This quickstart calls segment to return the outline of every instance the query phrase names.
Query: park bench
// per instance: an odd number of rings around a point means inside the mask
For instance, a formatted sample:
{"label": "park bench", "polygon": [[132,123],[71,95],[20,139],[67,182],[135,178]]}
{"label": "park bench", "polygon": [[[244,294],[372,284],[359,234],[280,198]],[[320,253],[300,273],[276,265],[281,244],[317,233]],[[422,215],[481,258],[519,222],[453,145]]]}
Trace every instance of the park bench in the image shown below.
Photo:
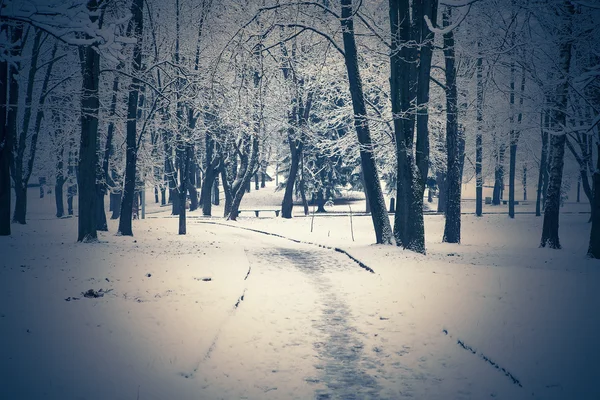
{"label": "park bench", "polygon": [[254,212],[256,217],[259,217],[259,213],[262,211],[263,212],[275,212],[276,217],[278,217],[280,212],[280,210],[278,209],[274,209],[268,210],[264,209],[258,210],[253,210],[249,209],[251,210],[238,210],[238,215],[243,212],[248,212],[252,211]]}
{"label": "park bench", "polygon": [[[508,204],[508,200],[502,200],[503,205],[507,205]],[[514,201],[514,204],[517,205],[519,204],[519,201]]]}

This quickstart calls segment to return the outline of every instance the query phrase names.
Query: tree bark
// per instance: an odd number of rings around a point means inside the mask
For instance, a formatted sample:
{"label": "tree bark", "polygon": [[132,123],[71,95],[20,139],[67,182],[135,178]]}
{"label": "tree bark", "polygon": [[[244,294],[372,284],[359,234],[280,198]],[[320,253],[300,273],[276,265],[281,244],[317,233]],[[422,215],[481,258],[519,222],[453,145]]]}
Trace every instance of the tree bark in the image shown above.
{"label": "tree bark", "polygon": [[[96,219],[97,213],[96,172],[98,158],[97,154],[98,136],[98,127],[99,99],[98,95],[99,75],[99,55],[92,45],[79,47],[79,51],[82,68],[81,125],[81,134],[78,169],[78,242],[97,241]],[[98,0],[88,0],[87,7],[90,12],[90,19],[93,24],[98,20]]]}
{"label": "tree bark", "polygon": [[[457,87],[453,30],[444,35],[445,74],[446,78],[446,136],[447,158],[447,170],[446,185],[447,195],[446,199],[447,205],[443,242],[452,243],[460,243],[461,235],[461,167],[459,145],[458,106],[458,96]],[[450,26],[451,9],[447,8],[443,16],[444,26]]]}
{"label": "tree bark", "polygon": [[522,71],[519,102],[519,113],[517,119],[517,126],[514,126],[514,116],[513,112],[515,99],[515,76],[514,78],[515,71],[514,62],[511,66],[511,92],[510,96],[511,106],[511,113],[510,117],[511,125],[510,139],[509,162],[509,217],[514,219],[515,211],[515,190],[516,168],[516,163],[517,149],[520,133],[520,125],[522,118],[522,111],[526,77],[524,68]]}
{"label": "tree bark", "polygon": [[358,58],[354,32],[352,0],[341,0],[341,21],[345,54],[344,57],[347,70],[349,86],[354,114],[354,123],[360,145],[361,166],[365,177],[366,185],[365,189],[368,193],[371,200],[372,210],[371,215],[376,237],[376,244],[392,244],[392,232],[378,175],[369,128],[362,84],[358,62]]}
{"label": "tree bark", "polygon": [[540,162],[539,169],[538,181],[536,203],[536,216],[541,216],[542,204],[542,197],[545,197],[545,193],[543,193],[545,186],[544,182],[547,182],[547,177],[548,173],[547,168],[548,160],[547,162],[548,150],[548,134],[542,125],[542,130],[541,134],[542,140],[542,145]]}
{"label": "tree bark", "polygon": [[[588,256],[592,258],[599,259],[600,257],[600,156],[598,156],[597,159],[597,165],[593,175],[593,198],[591,218],[592,228],[591,226],[590,240],[588,250]],[[597,145],[598,154],[600,155],[600,144],[599,142]]]}
{"label": "tree bark", "polygon": [[132,65],[133,77],[129,89],[126,131],[126,162],[123,193],[122,197],[118,231],[122,235],[133,236],[132,226],[133,198],[135,194],[137,155],[137,129],[138,105],[141,83],[138,77],[142,66],[143,13],[143,0],[133,0],[131,7],[131,13],[132,17],[131,24],[136,41],[133,48],[133,54]]}
{"label": "tree bark", "polygon": [[[483,155],[483,144],[482,140],[483,134],[483,109],[484,105],[483,103],[484,99],[483,94],[483,72],[482,59],[480,56],[477,61],[477,68],[476,72],[477,80],[477,93],[476,116],[477,123],[476,140],[476,160],[475,164],[476,174],[476,216],[481,217],[482,215],[483,201],[483,175],[482,171]],[[480,43],[478,41],[478,48],[480,47]]]}
{"label": "tree bark", "polygon": [[[13,134],[10,122],[16,122],[16,108],[13,119],[9,120],[7,117],[11,113],[7,95],[8,90],[11,90],[11,96],[18,92],[18,85],[15,91],[12,87],[14,78],[13,74],[18,73],[11,64],[10,77],[8,76],[9,68],[7,60],[0,60],[0,236],[7,236],[11,234],[11,186],[10,167],[12,156]],[[19,46],[22,34],[22,25],[17,25],[13,30],[11,37],[11,42]],[[0,35],[8,35],[8,27],[4,20],[0,19]],[[15,99],[11,98],[11,102]]]}
{"label": "tree bark", "polygon": [[503,142],[496,151],[496,155],[495,178],[493,192],[492,205],[500,205],[501,201],[504,184],[504,165],[506,146]]}
{"label": "tree bark", "polygon": [[[558,135],[552,135],[550,139],[551,154],[550,161],[550,171],[543,225],[541,241],[540,246],[544,248],[547,244],[550,248],[557,249],[561,248],[559,237],[559,218],[562,178],[563,174],[566,133],[565,131]],[[572,31],[571,20],[571,16],[574,12],[574,5],[568,1],[565,1],[565,12],[568,16],[569,20],[565,25],[563,42],[560,44],[559,61],[559,66],[562,77],[561,82],[557,85],[553,111],[552,111],[554,126],[561,127],[566,127],[566,118],[568,98],[569,76],[571,60],[572,44],[570,36]]]}
{"label": "tree bark", "polygon": [[[290,166],[286,183],[284,195],[281,208],[281,212],[282,218],[288,219],[292,218],[293,204],[293,197],[294,187],[298,171],[300,156],[303,150],[303,141],[300,139],[295,137],[295,130],[290,127],[288,133],[288,141],[291,158]],[[292,111],[292,114],[296,113],[295,106]],[[294,119],[290,116],[289,121]]]}

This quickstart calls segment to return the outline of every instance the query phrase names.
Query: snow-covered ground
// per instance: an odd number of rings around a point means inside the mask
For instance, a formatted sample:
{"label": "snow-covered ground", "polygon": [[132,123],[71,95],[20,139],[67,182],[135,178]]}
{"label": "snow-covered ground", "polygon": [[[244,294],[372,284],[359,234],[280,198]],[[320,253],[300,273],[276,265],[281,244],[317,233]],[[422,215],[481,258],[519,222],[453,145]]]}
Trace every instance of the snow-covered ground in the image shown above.
{"label": "snow-covered ground", "polygon": [[[148,219],[134,221],[134,237],[115,237],[116,221],[110,221],[110,233],[101,233],[99,243],[76,244],[76,218],[54,219],[52,196],[38,200],[32,191],[28,226],[13,225],[14,236],[0,238],[0,399],[400,399],[405,398],[428,399],[599,399],[600,316],[600,263],[585,258],[590,227],[585,214],[566,213],[561,216],[562,250],[538,249],[542,219],[526,213],[511,221],[506,215],[463,216],[462,245],[441,244],[444,216],[426,214],[427,256],[418,255],[390,246],[375,246],[370,216],[320,215],[283,220],[264,212],[259,219],[249,212],[233,223],[218,217],[204,218],[198,210],[189,214],[187,236],[177,236],[177,220],[169,216],[168,208],[148,204]],[[282,194],[267,188],[247,195],[241,209],[275,209]],[[376,271],[369,273],[345,255],[327,248],[255,232],[275,233],[295,240],[341,248]],[[82,293],[91,289],[103,297],[84,297]],[[360,211],[365,201],[352,203],[353,212]],[[566,204],[576,212],[583,205]],[[338,205],[336,211],[347,211],[348,205]],[[223,208],[215,207],[214,214],[220,216]]]}

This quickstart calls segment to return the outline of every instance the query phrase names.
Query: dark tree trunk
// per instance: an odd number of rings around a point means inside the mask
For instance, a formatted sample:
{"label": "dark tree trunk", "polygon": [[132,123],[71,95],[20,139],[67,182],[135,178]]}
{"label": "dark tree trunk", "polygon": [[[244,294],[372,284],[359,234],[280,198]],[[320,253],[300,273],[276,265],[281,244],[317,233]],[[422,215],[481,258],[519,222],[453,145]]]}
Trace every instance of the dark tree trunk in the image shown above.
{"label": "dark tree trunk", "polygon": [[[461,235],[461,168],[459,143],[458,110],[458,96],[456,82],[456,73],[453,30],[444,35],[445,74],[446,78],[446,122],[447,171],[446,184],[447,195],[446,200],[447,204],[445,225],[443,237],[443,242],[454,243],[460,243]],[[448,8],[443,16],[444,26],[450,26],[450,9]]]}
{"label": "dark tree trunk", "polygon": [[517,149],[520,133],[520,125],[522,118],[522,111],[525,86],[525,71],[523,68],[521,79],[519,103],[519,113],[517,119],[517,125],[515,128],[514,123],[513,107],[515,100],[515,76],[514,78],[515,71],[514,62],[511,66],[511,92],[510,96],[511,106],[511,113],[510,117],[511,125],[509,159],[509,217],[514,219],[515,211],[515,191],[516,169],[516,161]]}
{"label": "dark tree trunk", "polygon": [[130,85],[129,92],[126,131],[126,161],[124,183],[118,231],[122,235],[133,236],[132,226],[133,198],[135,194],[136,178],[137,152],[137,128],[138,106],[141,83],[137,77],[142,68],[143,8],[143,0],[133,0],[131,7],[131,11],[134,37],[137,38],[133,48],[132,70],[134,76]]}
{"label": "dark tree trunk", "polygon": [[597,144],[598,153],[596,170],[594,171],[593,178],[593,196],[591,218],[592,227],[591,228],[590,239],[588,251],[588,256],[592,258],[599,259],[600,257],[600,144]]}
{"label": "dark tree trunk", "polygon": [[[425,246],[423,212],[423,196],[428,172],[429,154],[429,141],[427,104],[429,99],[429,83],[434,34],[427,27],[424,20],[426,15],[435,26],[437,13],[437,0],[416,2],[411,6],[409,0],[389,0],[390,26],[392,41],[390,88],[396,143],[397,167],[396,171],[397,185],[397,196],[394,227],[394,234],[397,245],[416,252],[425,253]],[[416,149],[413,157],[413,145],[416,119],[417,134]],[[415,101],[419,108],[418,116],[412,111]],[[405,45],[408,43],[419,43],[419,47]]]}
{"label": "dark tree trunk", "polygon": [[254,180],[255,186],[255,190],[258,191],[260,187],[259,185],[259,181],[258,172],[254,174]]}
{"label": "dark tree trunk", "polygon": [[[303,150],[303,141],[295,138],[295,133],[293,132],[293,128],[290,128],[290,132],[288,132],[288,142],[290,150],[291,160],[283,199],[281,209],[282,218],[288,219],[292,218],[293,204],[293,195],[296,178],[298,173],[300,156]],[[290,122],[295,119],[293,118],[289,117]],[[295,107],[291,114],[296,112]]]}
{"label": "dark tree trunk", "polygon": [[181,166],[180,171],[180,175],[179,200],[180,204],[179,225],[179,229],[178,233],[181,235],[185,235],[187,231],[186,224],[187,185],[190,160],[190,154],[191,150],[189,144],[183,144],[184,149],[182,150],[179,157]]}
{"label": "dark tree trunk", "polygon": [[215,178],[218,173],[218,163],[220,162],[214,154],[215,143],[210,132],[207,132],[205,138],[206,151],[205,156],[206,160],[205,165],[205,171],[203,179],[200,197],[200,202],[202,206],[203,216],[212,216],[212,200],[211,195]]}
{"label": "dark tree trunk", "polygon": [[[109,169],[110,156],[111,158],[113,151],[114,124],[111,120],[108,125],[107,136],[102,164],[102,173],[104,181],[102,191],[102,195],[97,199],[100,202],[98,218],[98,230],[108,230],[107,226],[106,215],[104,209],[104,199],[107,192],[111,193],[114,183],[111,177],[111,172]],[[114,116],[116,112],[119,86],[119,76],[117,73],[113,81],[113,92],[111,102],[110,115]],[[115,208],[119,208],[121,205],[114,202],[116,196],[109,195],[109,210],[115,215]]]}
{"label": "dark tree trunk", "polygon": [[[248,159],[246,167],[241,169],[239,173],[243,172],[243,174],[240,178],[238,185],[234,185],[232,200],[229,214],[227,215],[227,219],[235,221],[239,213],[239,209],[243,197],[245,193],[245,188],[249,187],[253,174],[255,168],[258,161],[259,142],[258,138],[257,134],[252,137],[251,153]],[[256,121],[254,125],[258,125],[258,121]],[[258,126],[254,129],[258,130]]]}
{"label": "dark tree trunk", "polygon": [[504,185],[504,163],[506,147],[504,144],[501,144],[499,148],[496,152],[495,178],[493,192],[492,205],[501,205],[502,194]]}
{"label": "dark tree trunk", "polygon": [[307,216],[309,215],[309,207],[306,195],[306,191],[304,182],[303,177],[299,182],[301,198],[302,202],[304,215]]}
{"label": "dark tree trunk", "polygon": [[[99,99],[98,95],[99,75],[99,55],[92,45],[80,47],[80,58],[82,65],[82,70],[81,121],[81,135],[78,170],[78,242],[95,241],[97,238],[97,225],[96,221],[97,213],[96,172],[98,161],[97,151],[98,141],[98,127]],[[96,0],[89,0],[87,6],[90,11],[90,20],[94,24],[98,18],[97,14],[98,4]]]}
{"label": "dark tree trunk", "polygon": [[221,180],[223,185],[223,189],[225,197],[224,212],[224,217],[226,217],[230,214],[232,201],[232,194],[230,185],[229,180],[227,176],[227,168],[225,163],[221,163],[219,168],[221,175]]}
{"label": "dark tree trunk", "polygon": [[445,214],[447,209],[447,195],[446,176],[446,172],[438,172],[436,175],[436,180],[438,187],[438,203],[437,212]]}
{"label": "dark tree trunk", "polygon": [[373,146],[371,141],[361,77],[359,69],[357,52],[354,32],[352,0],[342,0],[342,17],[341,21],[345,54],[344,57],[348,75],[348,79],[354,114],[354,123],[360,145],[360,153],[362,170],[364,174],[366,185],[365,189],[371,199],[372,211],[371,215],[376,237],[376,243],[381,244],[392,244],[392,232],[381,188],[374,155],[372,151]]}
{"label": "dark tree trunk", "polygon": [[516,165],[517,143],[511,142],[509,150],[509,197],[508,202],[509,208],[508,213],[510,218],[514,218],[515,208],[515,187],[516,169]]}
{"label": "dark tree trunk", "polygon": [[[483,134],[483,109],[484,105],[483,103],[484,99],[483,94],[483,72],[482,59],[480,56],[477,61],[477,93],[476,118],[477,122],[476,143],[476,160],[475,164],[476,174],[476,216],[482,216],[483,200],[483,174],[482,170],[483,156],[483,144],[482,140]],[[478,49],[480,45],[478,42]]]}
{"label": "dark tree trunk", "polygon": [[[370,214],[371,210],[370,199],[369,199],[367,191],[365,189],[364,194],[365,192],[365,197],[366,203],[365,212],[366,214]],[[360,175],[363,186],[363,190],[365,187],[364,175],[362,171],[361,171]]]}
{"label": "dark tree trunk", "polygon": [[266,184],[266,169],[262,171],[261,172],[261,188],[265,188]]}
{"label": "dark tree trunk", "polygon": [[[10,166],[10,161],[12,150],[12,141],[10,132],[6,123],[8,111],[7,109],[8,103],[7,93],[8,87],[8,62],[6,60],[0,60],[0,236],[7,236],[11,234],[11,223],[10,219],[11,205],[11,189]],[[0,35],[4,35],[8,36],[8,27],[4,20],[0,20]]]}
{"label": "dark tree trunk", "polygon": [[167,204],[166,193],[166,189],[165,187],[161,187],[160,190],[160,202],[161,206],[165,206]]}
{"label": "dark tree trunk", "polygon": [[67,189],[67,209],[68,215],[73,215],[74,212],[73,207],[73,197],[75,196],[76,192],[76,186],[74,185],[69,185]]}
{"label": "dark tree trunk", "polygon": [[116,193],[111,193],[110,196],[115,206],[114,206],[111,217],[111,220],[115,220],[120,218],[121,206],[122,197],[122,193],[120,191]]}
{"label": "dark tree trunk", "polygon": [[204,176],[204,180],[202,185],[200,198],[202,205],[202,211],[204,216],[212,216],[212,196],[211,196],[215,179],[218,172],[219,160],[213,160],[208,166],[205,172]]}
{"label": "dark tree trunk", "polygon": [[26,217],[27,187],[23,187],[22,184],[17,185],[15,182],[14,193],[15,191],[15,204],[13,216],[13,223],[26,224]]}
{"label": "dark tree trunk", "polygon": [[[541,247],[545,247],[548,244],[550,248],[557,249],[561,248],[559,237],[559,215],[560,207],[562,178],[563,174],[566,133],[559,135],[552,135],[550,139],[551,154],[549,180],[547,192],[541,241]],[[559,63],[560,72],[563,77],[557,87],[554,105],[552,113],[555,126],[566,127],[566,116],[568,99],[569,83],[569,75],[571,59],[572,40],[569,38],[572,30],[570,19],[566,24],[565,37],[566,37],[560,46]],[[574,6],[566,0],[565,5],[566,10],[571,16],[574,12]]]}
{"label": "dark tree trunk", "polygon": [[323,189],[321,189],[316,192],[316,202],[317,208],[316,212],[319,213],[325,213],[326,209],[324,208],[325,202],[325,198],[323,193]]}
{"label": "dark tree trunk", "polygon": [[[199,208],[199,203],[198,192],[197,192],[195,184],[194,184],[188,180],[187,187],[190,198],[190,211],[194,211]],[[188,171],[188,175],[189,177],[189,173]]]}
{"label": "dark tree trunk", "polygon": [[548,173],[547,168],[548,160],[547,162],[548,144],[548,133],[542,127],[542,145],[541,156],[540,160],[538,181],[536,203],[536,216],[541,216],[542,204],[542,196],[546,197],[543,191],[545,186],[544,182],[547,182],[547,177]]}
{"label": "dark tree trunk", "polygon": [[154,189],[154,195],[155,203],[158,204],[159,202],[159,191],[158,186],[155,186]]}
{"label": "dark tree trunk", "polygon": [[60,218],[64,216],[64,208],[63,189],[65,181],[62,175],[58,176],[57,175],[54,192],[55,190],[56,213],[56,218]]}
{"label": "dark tree trunk", "polygon": [[[21,128],[19,135],[14,131],[13,137],[12,174],[15,190],[16,202],[13,217],[13,223],[26,224],[27,196],[22,193],[27,190],[28,183],[32,168],[38,134],[35,130],[31,136],[31,154],[28,164],[28,168],[24,169],[25,153],[28,138],[30,133],[29,130],[33,108],[32,104],[37,64],[42,37],[42,31],[36,28],[35,37],[31,49],[30,65],[25,93],[23,114]],[[14,92],[10,91],[11,103],[18,107],[18,102],[14,103],[12,97]],[[47,86],[47,81],[50,77],[47,76],[43,86]],[[38,114],[43,110],[40,108]],[[11,122],[8,127],[12,127]],[[15,97],[15,101],[19,98]]]}
{"label": "dark tree trunk", "polygon": [[523,190],[523,200],[526,201],[527,201],[527,164],[524,164],[523,169],[523,176],[522,180]]}
{"label": "dark tree trunk", "polygon": [[103,185],[98,184],[96,185],[97,203],[97,231],[108,231],[106,215],[104,207],[105,191]]}
{"label": "dark tree trunk", "polygon": [[220,203],[219,198],[220,194],[219,189],[219,182],[218,169],[215,173],[215,177],[213,185],[212,198],[213,205],[214,205],[218,206]]}

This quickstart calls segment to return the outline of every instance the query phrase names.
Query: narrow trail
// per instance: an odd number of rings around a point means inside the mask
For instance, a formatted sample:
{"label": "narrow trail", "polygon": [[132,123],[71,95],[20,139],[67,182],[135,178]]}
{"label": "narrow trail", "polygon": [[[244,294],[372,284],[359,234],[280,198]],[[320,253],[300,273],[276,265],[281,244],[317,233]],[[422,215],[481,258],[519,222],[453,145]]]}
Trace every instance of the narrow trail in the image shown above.
{"label": "narrow trail", "polygon": [[[249,263],[249,273],[244,278],[247,283],[243,301],[238,303],[234,315],[223,328],[211,352],[211,357],[201,363],[198,377],[209,374],[205,379],[213,388],[227,397],[255,399],[280,398],[349,399],[379,398],[380,388],[375,378],[378,362],[364,351],[363,334],[356,327],[357,317],[343,299],[334,277],[338,273],[364,273],[353,261],[341,254],[305,244],[298,244],[249,232],[237,231],[234,235],[243,243]],[[240,368],[224,370],[222,365],[236,365]],[[266,376],[257,371],[271,371]],[[367,279],[374,278],[373,274],[365,274]]]}
{"label": "narrow trail", "polygon": [[277,249],[278,254],[273,252],[271,259],[282,258],[308,277],[317,290],[322,308],[320,318],[313,323],[313,327],[321,333],[325,340],[313,342],[313,346],[318,352],[318,364],[314,366],[321,372],[318,378],[324,382],[327,388],[316,391],[317,399],[341,398],[346,399],[357,399],[366,397],[375,398],[379,389],[376,381],[367,370],[373,369],[374,361],[367,358],[363,351],[364,346],[358,333],[352,322],[354,318],[349,308],[336,294],[335,284],[324,276],[325,272],[335,270],[342,271],[354,268],[349,261],[339,259],[328,254],[319,254],[320,252],[290,249]]}

